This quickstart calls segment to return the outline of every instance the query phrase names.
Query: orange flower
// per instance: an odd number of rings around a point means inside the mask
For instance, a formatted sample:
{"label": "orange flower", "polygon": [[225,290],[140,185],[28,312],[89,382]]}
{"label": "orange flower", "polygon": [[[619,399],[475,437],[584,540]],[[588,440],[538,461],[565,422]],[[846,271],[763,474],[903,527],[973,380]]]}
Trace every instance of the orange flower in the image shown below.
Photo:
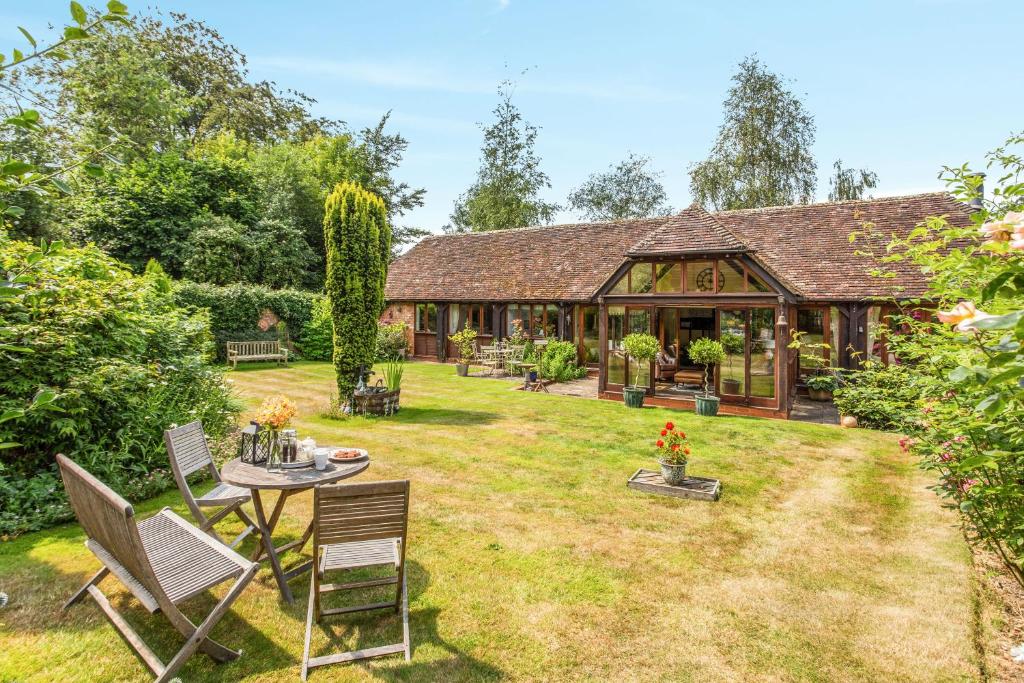
{"label": "orange flower", "polygon": [[974,302],[961,302],[948,312],[942,311],[937,312],[937,317],[941,322],[951,324],[956,324],[958,330],[964,332],[973,331],[977,329],[975,323],[980,320],[992,317],[991,315],[977,309]]}
{"label": "orange flower", "polygon": [[254,419],[261,425],[267,426],[275,430],[279,430],[287,426],[292,418],[297,414],[297,409],[294,403],[285,396],[275,396],[264,399]]}

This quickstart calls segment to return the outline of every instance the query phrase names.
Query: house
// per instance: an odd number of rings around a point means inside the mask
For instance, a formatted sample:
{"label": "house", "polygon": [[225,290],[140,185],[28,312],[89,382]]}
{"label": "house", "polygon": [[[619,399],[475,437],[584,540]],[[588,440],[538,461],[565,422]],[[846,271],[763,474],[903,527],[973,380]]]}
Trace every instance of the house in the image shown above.
{"label": "house", "polygon": [[[820,354],[829,365],[853,368],[866,357],[887,360],[881,323],[893,302],[923,295],[927,280],[910,264],[897,262],[888,266],[895,276],[881,279],[870,274],[879,264],[864,251],[883,250],[891,234],[904,234],[928,216],[945,216],[956,225],[970,225],[972,209],[944,193],[710,213],[695,205],[672,216],[427,237],[392,264],[387,280],[385,320],[408,322],[413,356],[443,361],[455,355],[446,335],[468,324],[479,331],[481,344],[504,338],[516,319],[532,338],[561,338],[577,343],[581,360],[599,374],[599,394],[616,399],[638,372],[654,405],[691,406],[700,371],[686,355],[691,340],[708,336],[722,340],[729,352],[727,361],[714,369],[713,384],[725,412],[786,417],[802,378],[821,365],[810,354]],[[623,336],[642,330],[658,337],[662,353],[650,367],[640,367],[622,351]],[[810,352],[787,348],[793,329],[804,333],[803,340],[828,345]]]}

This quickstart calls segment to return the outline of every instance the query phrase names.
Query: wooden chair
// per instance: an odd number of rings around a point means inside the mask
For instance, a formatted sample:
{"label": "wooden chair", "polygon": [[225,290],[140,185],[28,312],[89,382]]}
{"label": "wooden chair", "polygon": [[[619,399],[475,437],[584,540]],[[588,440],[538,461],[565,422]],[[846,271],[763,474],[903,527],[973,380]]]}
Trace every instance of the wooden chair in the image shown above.
{"label": "wooden chair", "polygon": [[[86,546],[104,566],[64,604],[65,610],[89,593],[111,623],[161,683],[170,680],[197,648],[218,662],[234,660],[241,654],[209,638],[209,633],[257,573],[259,565],[244,558],[200,531],[168,508],[141,522],[136,522],[132,505],[64,455],[58,455],[57,460],[72,508],[87,536]],[[160,611],[187,640],[166,666],[113,607],[97,585],[108,573],[116,576],[151,614]],[[229,579],[235,580],[224,597],[197,627],[177,608],[178,604]]]}
{"label": "wooden chair", "polygon": [[[213,525],[231,513],[237,515],[247,526],[228,546],[235,549],[247,535],[259,529],[241,507],[244,503],[251,501],[251,492],[247,489],[224,483],[213,461],[201,422],[196,421],[185,425],[166,430],[163,435],[176,483],[194,518],[201,528],[219,541],[224,542],[213,529]],[[187,482],[188,475],[206,468],[216,483],[215,487],[199,498],[195,498]],[[217,507],[221,508],[208,518],[201,510],[205,508]]]}
{"label": "wooden chair", "polygon": [[[411,658],[405,571],[409,486],[409,481],[386,481],[347,485],[325,485],[316,487],[314,495],[313,556],[316,564],[311,579],[301,679],[306,680],[309,669],[329,664],[351,662],[374,657],[403,653],[407,661]],[[322,617],[387,608],[402,611],[403,639],[402,643],[310,658],[311,625]],[[349,607],[330,609],[321,609],[321,595],[331,592],[383,586],[396,585],[395,600]],[[382,578],[343,583],[322,583],[327,572],[393,565],[396,574]]]}

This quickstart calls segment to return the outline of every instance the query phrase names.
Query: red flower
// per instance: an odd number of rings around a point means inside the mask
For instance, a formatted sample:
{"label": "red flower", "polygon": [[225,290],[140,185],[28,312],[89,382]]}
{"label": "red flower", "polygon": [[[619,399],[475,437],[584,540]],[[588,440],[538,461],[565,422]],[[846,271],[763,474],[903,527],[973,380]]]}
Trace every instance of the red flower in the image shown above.
{"label": "red flower", "polygon": [[691,452],[689,448],[687,447],[688,448],[684,448],[684,453],[687,455],[689,455]]}
{"label": "red flower", "polygon": [[664,441],[659,439],[656,443],[656,445],[659,449],[660,448],[664,447]]}
{"label": "red flower", "polygon": [[674,451],[678,451],[680,447],[679,444],[673,444],[672,446],[672,450]]}
{"label": "red flower", "polygon": [[670,431],[674,429],[674,424],[671,422],[667,422],[665,426],[665,429]]}
{"label": "red flower", "polygon": [[660,431],[661,436],[665,436],[668,434],[667,430],[663,429]]}
{"label": "red flower", "polygon": [[682,438],[686,438],[686,436],[684,432],[681,431],[677,434]]}

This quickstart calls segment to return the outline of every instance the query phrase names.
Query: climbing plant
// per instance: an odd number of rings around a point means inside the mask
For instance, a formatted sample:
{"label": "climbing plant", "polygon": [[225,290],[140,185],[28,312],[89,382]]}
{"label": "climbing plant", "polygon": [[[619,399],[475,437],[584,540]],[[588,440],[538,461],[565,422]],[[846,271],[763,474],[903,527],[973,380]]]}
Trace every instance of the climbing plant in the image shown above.
{"label": "climbing plant", "polygon": [[373,364],[378,320],[384,308],[384,289],[391,245],[391,229],[388,223],[386,205],[380,197],[351,182],[338,183],[328,198],[325,207],[324,232],[326,251],[326,286],[334,325],[333,354],[339,397],[343,400],[351,398],[357,381],[357,373],[361,365]]}

